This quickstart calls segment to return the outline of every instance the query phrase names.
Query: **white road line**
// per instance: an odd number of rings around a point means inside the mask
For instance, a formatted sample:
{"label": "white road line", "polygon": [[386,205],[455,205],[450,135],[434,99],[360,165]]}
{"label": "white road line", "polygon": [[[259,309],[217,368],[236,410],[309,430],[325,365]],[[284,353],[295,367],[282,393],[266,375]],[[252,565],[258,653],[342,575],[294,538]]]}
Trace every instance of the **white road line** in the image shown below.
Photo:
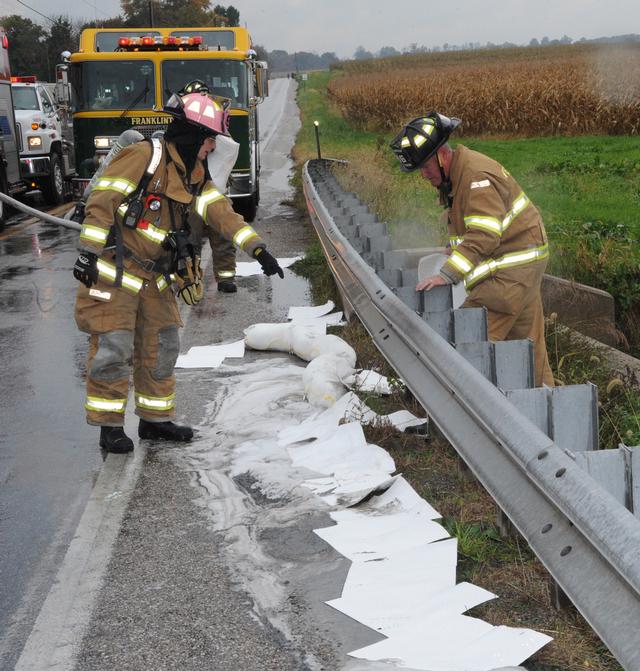
{"label": "white road line", "polygon": [[51,590],[44,603],[16,666],[14,671],[71,671],[90,620],[94,604],[102,584],[116,538],[120,529],[122,518],[142,468],[146,452],[145,446],[137,445],[132,457],[112,454],[108,455]]}

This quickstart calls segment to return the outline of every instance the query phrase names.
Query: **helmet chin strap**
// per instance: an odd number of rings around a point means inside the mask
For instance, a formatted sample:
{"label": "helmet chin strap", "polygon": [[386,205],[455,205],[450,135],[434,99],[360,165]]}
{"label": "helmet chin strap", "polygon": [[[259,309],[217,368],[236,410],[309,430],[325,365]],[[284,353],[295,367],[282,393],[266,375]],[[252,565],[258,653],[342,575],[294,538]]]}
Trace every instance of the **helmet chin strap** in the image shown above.
{"label": "helmet chin strap", "polygon": [[451,194],[452,186],[450,178],[446,174],[439,152],[436,153],[441,177],[441,182],[439,186],[439,194],[440,204],[445,207],[450,208],[452,204],[452,199]]}

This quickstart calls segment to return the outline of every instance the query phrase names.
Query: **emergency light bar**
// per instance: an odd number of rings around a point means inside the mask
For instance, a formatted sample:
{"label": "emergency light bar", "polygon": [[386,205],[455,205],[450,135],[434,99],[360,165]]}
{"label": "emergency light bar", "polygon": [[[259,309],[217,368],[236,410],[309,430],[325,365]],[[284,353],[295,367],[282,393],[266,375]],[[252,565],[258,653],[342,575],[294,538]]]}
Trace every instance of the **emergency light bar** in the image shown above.
{"label": "emergency light bar", "polygon": [[203,40],[202,36],[195,36],[191,37],[185,36],[178,37],[174,36],[164,37],[156,36],[144,36],[142,37],[120,37],[118,40],[118,51],[190,51],[207,50],[206,45],[203,45]]}
{"label": "emergency light bar", "polygon": [[28,83],[35,84],[37,80],[35,75],[33,76],[11,76],[11,79],[10,77],[12,83]]}

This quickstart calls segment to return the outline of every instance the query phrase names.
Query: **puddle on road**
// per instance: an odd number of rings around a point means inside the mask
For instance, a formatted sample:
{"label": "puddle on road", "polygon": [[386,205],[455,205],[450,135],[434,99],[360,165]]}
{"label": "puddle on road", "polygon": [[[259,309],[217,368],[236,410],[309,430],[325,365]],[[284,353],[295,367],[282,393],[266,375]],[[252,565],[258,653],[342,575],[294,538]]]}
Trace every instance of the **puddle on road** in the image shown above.
{"label": "puddle on road", "polygon": [[[263,173],[266,178],[263,183],[262,191],[265,196],[265,200],[279,202],[284,199],[292,197],[293,193],[293,189],[290,183],[290,180],[293,168],[293,164],[289,159],[283,166],[275,170]],[[275,197],[271,195],[275,193]]]}
{"label": "puddle on road", "polygon": [[272,283],[271,303],[278,312],[283,311],[287,313],[290,306],[301,306],[310,304],[311,290],[311,285],[307,279],[299,276],[289,269],[284,269],[285,281]]}

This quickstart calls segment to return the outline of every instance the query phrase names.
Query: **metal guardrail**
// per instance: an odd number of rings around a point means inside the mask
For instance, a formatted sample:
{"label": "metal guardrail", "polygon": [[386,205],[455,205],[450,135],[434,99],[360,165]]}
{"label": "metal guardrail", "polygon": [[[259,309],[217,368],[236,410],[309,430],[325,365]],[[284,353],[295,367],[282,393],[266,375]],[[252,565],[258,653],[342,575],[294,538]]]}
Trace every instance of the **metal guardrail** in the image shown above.
{"label": "metal guardrail", "polygon": [[492,384],[392,292],[359,255],[338,228],[328,206],[318,194],[318,187],[334,179],[325,161],[307,161],[303,171],[303,185],[308,208],[331,269],[346,304],[355,311],[374,342],[489,493],[533,549],[548,571],[627,671],[640,671],[640,522],[580,468],[570,452],[562,449],[522,414],[497,387]]}

